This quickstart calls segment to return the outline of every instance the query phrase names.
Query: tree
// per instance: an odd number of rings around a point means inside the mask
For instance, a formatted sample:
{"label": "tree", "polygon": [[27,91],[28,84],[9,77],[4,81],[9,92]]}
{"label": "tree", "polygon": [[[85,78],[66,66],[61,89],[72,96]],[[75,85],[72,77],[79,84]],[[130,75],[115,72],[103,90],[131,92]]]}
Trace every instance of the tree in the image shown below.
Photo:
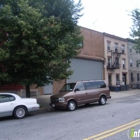
{"label": "tree", "polygon": [[134,9],[131,14],[132,19],[133,23],[132,27],[131,28],[131,34],[130,35],[134,38],[136,45],[135,44],[135,49],[139,51],[140,53],[140,9]]}
{"label": "tree", "polygon": [[80,17],[80,12],[82,9],[80,0],[76,5],[73,0],[36,0],[1,0],[0,3],[0,39],[1,49],[0,51],[7,54],[6,61],[1,60],[1,65],[5,67],[5,71],[2,70],[1,72],[6,75],[8,83],[17,83],[26,86],[26,97],[30,97],[30,85],[35,84],[38,86],[42,86],[50,83],[54,80],[63,79],[67,78],[73,71],[67,69],[70,67],[70,59],[78,54],[79,50],[81,47],[82,38],[80,30],[78,26],[77,27],[77,22]]}

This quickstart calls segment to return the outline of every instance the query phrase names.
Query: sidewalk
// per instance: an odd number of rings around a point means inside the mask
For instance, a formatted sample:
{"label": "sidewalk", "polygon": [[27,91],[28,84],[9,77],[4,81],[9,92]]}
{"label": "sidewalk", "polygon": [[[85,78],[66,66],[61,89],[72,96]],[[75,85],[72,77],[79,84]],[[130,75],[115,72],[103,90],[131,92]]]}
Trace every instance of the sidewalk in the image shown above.
{"label": "sidewalk", "polygon": [[[133,90],[124,91],[114,92],[110,92],[111,97],[112,99],[124,97],[135,95],[140,94],[140,89],[137,89]],[[35,97],[33,97],[37,99],[38,105],[39,103],[42,109],[45,108],[43,109],[47,109],[51,108],[49,104],[50,102],[50,96],[52,95],[40,95]]]}
{"label": "sidewalk", "polygon": [[111,90],[110,94],[112,98],[112,99],[117,98],[125,97],[135,95],[140,94],[140,89],[134,89],[132,90],[133,89],[125,91],[113,92]]}

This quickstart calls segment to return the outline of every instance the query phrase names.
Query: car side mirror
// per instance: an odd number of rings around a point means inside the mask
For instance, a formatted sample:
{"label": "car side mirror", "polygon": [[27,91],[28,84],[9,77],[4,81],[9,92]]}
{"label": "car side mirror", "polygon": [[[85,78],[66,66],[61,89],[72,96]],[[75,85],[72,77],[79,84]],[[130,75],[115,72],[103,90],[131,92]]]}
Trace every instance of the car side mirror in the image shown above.
{"label": "car side mirror", "polygon": [[77,87],[74,91],[74,92],[79,91],[80,91]]}

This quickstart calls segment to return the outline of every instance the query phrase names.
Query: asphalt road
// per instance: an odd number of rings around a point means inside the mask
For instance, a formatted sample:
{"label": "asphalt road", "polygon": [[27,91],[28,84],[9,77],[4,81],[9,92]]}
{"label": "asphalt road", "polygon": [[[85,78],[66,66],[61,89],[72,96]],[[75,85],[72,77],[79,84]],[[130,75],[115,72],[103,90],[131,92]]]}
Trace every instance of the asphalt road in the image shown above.
{"label": "asphalt road", "polygon": [[[107,104],[103,106],[97,104],[93,104],[89,106],[83,106],[72,112],[61,110],[56,111],[52,109],[48,109],[47,111],[43,111],[39,113],[33,113],[29,114],[26,118],[19,120],[15,119],[11,117],[4,118],[0,118],[0,140],[84,140],[91,140],[95,139],[98,140],[102,139],[109,140],[128,140],[128,135],[131,131],[132,127],[136,131],[140,130],[140,94],[136,94],[136,95],[119,98],[108,100]],[[132,138],[135,139],[140,139],[140,135],[139,138]],[[135,136],[137,135],[133,135],[133,137]]]}

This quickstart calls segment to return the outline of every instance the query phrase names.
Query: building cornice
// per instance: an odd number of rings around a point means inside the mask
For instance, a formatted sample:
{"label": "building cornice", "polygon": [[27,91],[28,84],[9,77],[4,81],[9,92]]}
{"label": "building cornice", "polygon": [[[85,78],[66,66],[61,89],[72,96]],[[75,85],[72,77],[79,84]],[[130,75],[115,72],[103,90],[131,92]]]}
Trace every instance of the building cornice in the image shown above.
{"label": "building cornice", "polygon": [[108,37],[112,38],[126,42],[127,42],[127,39],[113,35],[109,34],[104,32],[103,35]]}

